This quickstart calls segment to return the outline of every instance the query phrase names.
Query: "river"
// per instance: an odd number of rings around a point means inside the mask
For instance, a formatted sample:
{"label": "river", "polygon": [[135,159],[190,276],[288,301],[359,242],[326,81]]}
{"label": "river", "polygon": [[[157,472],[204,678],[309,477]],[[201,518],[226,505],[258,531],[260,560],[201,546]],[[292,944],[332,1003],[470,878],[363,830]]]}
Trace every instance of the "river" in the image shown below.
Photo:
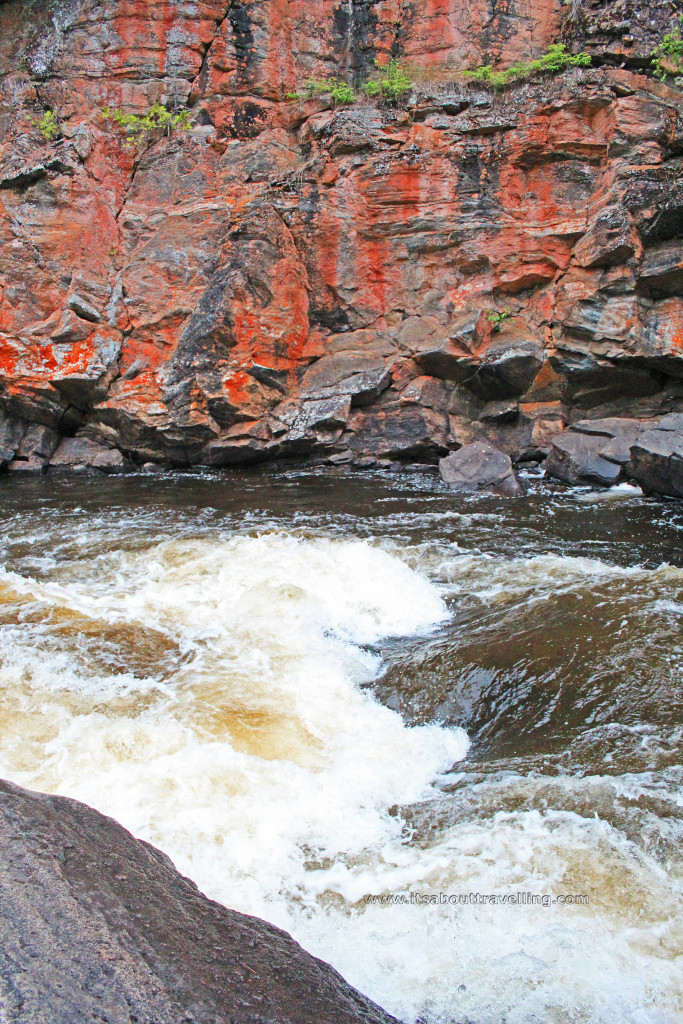
{"label": "river", "polygon": [[683,504],[649,501],[628,485],[609,492],[554,491],[535,479],[526,499],[455,498],[429,474],[357,476],[291,469],[216,477],[177,475],[1,480],[0,776],[35,789],[77,797],[162,849],[208,896],[282,926],[382,1006],[405,1021],[429,1024],[673,1024],[683,1015],[683,713]]}

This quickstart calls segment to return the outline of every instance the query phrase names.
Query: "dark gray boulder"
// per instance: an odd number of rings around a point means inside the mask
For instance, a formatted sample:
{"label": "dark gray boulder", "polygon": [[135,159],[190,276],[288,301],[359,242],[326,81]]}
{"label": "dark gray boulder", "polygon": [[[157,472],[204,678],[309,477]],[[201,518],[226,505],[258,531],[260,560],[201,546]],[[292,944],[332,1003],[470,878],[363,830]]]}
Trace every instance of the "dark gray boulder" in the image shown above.
{"label": "dark gray boulder", "polygon": [[683,413],[666,415],[655,427],[640,434],[630,450],[629,474],[643,489],[647,493],[665,495],[675,497],[683,497]]}
{"label": "dark gray boulder", "polygon": [[79,437],[63,438],[50,460],[50,468],[58,470],[93,469],[109,473],[125,470],[125,461],[121,453],[116,449],[107,447],[87,438]]}
{"label": "dark gray boulder", "polygon": [[635,419],[612,417],[603,419],[579,421],[553,439],[551,452],[545,463],[545,474],[571,484],[596,484],[610,487],[624,477],[626,465],[629,461],[631,446],[646,427],[643,423]]}
{"label": "dark gray boulder", "polygon": [[306,953],[287,933],[256,918],[233,912],[205,898],[193,883],[182,877],[163,853],[134,838],[116,822],[75,801],[33,793],[0,780],[0,1020],[5,1024],[132,1024],[396,1024],[395,1020],[351,987],[331,967]]}
{"label": "dark gray boulder", "polygon": [[442,478],[452,490],[469,493],[487,491],[502,496],[518,496],[522,494],[522,489],[514,473],[509,456],[487,444],[480,442],[475,442],[464,446],[439,462],[439,471]]}

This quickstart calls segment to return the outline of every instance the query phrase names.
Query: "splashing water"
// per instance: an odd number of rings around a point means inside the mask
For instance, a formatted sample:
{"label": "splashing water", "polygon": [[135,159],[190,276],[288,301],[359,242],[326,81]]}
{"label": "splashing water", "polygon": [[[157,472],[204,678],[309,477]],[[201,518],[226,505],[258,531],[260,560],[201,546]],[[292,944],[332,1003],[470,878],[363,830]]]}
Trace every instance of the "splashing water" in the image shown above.
{"label": "splashing water", "polygon": [[[396,485],[376,485],[374,518],[318,506],[304,521],[288,507],[196,514],[169,487],[150,508],[133,491],[117,509],[73,508],[73,488],[47,511],[44,498],[5,531],[6,568],[0,575],[0,774],[27,786],[79,798],[118,819],[136,834],[160,847],[211,897],[285,927],[313,953],[330,961],[351,982],[405,1021],[526,1024],[530,1021],[671,1024],[681,1011],[680,843],[680,743],[673,721],[642,705],[641,721],[625,720],[638,699],[620,693],[638,673],[636,642],[650,636],[670,660],[647,659],[660,688],[646,699],[665,703],[681,681],[680,641],[670,632],[683,598],[682,570],[610,563],[584,543],[569,553],[512,548],[501,552],[490,540],[505,533],[506,503],[451,509],[452,499],[432,494],[401,495],[402,508],[394,508]],[[474,669],[486,679],[470,697],[476,711],[444,713],[444,695],[461,694]],[[610,640],[582,655],[579,601]],[[588,894],[590,903],[558,904],[563,894]],[[582,763],[562,769],[569,748]],[[305,499],[308,483],[299,479],[297,501]],[[624,761],[613,775],[606,757]],[[392,710],[391,685],[403,713]],[[581,495],[575,516],[590,508]],[[86,506],[94,500],[82,481]]]}

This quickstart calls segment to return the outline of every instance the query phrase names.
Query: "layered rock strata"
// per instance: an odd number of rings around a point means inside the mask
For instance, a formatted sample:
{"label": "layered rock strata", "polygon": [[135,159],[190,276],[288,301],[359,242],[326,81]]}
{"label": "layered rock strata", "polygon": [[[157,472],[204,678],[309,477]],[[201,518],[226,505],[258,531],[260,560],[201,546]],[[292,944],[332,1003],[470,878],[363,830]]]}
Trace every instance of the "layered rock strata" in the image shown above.
{"label": "layered rock strata", "polygon": [[[132,462],[227,467],[280,457],[312,455],[338,463],[433,462],[468,443],[489,443],[517,462],[544,458],[568,423],[622,417],[647,421],[683,410],[683,120],[680,91],[644,75],[652,50],[683,5],[651,1],[635,13],[616,3],[504,5],[445,0],[419,6],[386,0],[292,5],[279,0],[142,4],[96,0],[52,4],[11,0],[0,5],[0,442],[2,465],[27,470],[88,464],[110,472]],[[368,100],[335,109],[328,97],[288,100],[307,77],[367,78],[375,60],[395,55],[420,66],[412,91],[395,107]],[[589,49],[597,66],[492,92],[463,82],[452,70],[469,64],[530,58],[558,39]],[[106,105],[142,114],[156,101],[190,111],[190,130],[146,134],[133,146],[101,111]],[[47,108],[56,112],[62,135],[43,139],[38,122]]]}
{"label": "layered rock strata", "polygon": [[395,1024],[395,1020],[347,984],[332,968],[306,953],[288,934],[258,919],[234,912],[206,899],[191,882],[179,875],[165,854],[137,840],[113,820],[76,801],[31,792],[0,781],[0,1019],[7,1024],[74,1024],[106,1020],[111,1024],[190,1024]]}

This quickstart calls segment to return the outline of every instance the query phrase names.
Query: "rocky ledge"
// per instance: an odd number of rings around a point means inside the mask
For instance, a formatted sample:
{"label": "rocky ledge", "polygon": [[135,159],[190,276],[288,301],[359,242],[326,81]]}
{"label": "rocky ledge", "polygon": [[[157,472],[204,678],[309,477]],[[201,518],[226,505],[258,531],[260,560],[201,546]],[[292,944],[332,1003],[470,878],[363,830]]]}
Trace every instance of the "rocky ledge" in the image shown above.
{"label": "rocky ledge", "polygon": [[113,820],[76,801],[33,793],[0,781],[0,1019],[7,1024],[82,1024],[106,1021],[115,1024],[398,1024],[395,1020],[347,984],[332,968],[306,953],[287,933],[258,919],[228,910],[204,897],[192,882],[180,875],[165,854],[135,839]]}
{"label": "rocky ledge", "polygon": [[[683,92],[650,76],[652,49],[683,7],[679,0],[650,0],[627,17],[622,4],[590,0],[583,10],[552,0],[520,13],[508,5],[491,13],[483,0],[394,5],[372,0],[301,8],[281,0],[136,3],[78,0],[61,5],[12,0],[0,4],[0,354],[1,466],[20,472],[88,465],[108,473],[129,465],[230,467],[278,458],[310,456],[339,464],[433,463],[468,444],[489,444],[519,463],[551,458],[559,476],[574,456],[553,441],[568,427],[589,420],[634,419],[646,423],[683,411]],[[561,38],[573,49],[589,47],[595,66],[516,85],[500,93],[466,82],[449,68],[530,58]],[[358,82],[394,53],[419,69],[411,90],[395,105],[366,100],[336,108],[329,95],[291,99],[304,80],[335,75]],[[133,146],[102,111],[107,106],[142,115],[157,101],[187,113],[188,131],[143,133]],[[38,126],[49,109],[57,120],[54,137],[46,139]]]}

